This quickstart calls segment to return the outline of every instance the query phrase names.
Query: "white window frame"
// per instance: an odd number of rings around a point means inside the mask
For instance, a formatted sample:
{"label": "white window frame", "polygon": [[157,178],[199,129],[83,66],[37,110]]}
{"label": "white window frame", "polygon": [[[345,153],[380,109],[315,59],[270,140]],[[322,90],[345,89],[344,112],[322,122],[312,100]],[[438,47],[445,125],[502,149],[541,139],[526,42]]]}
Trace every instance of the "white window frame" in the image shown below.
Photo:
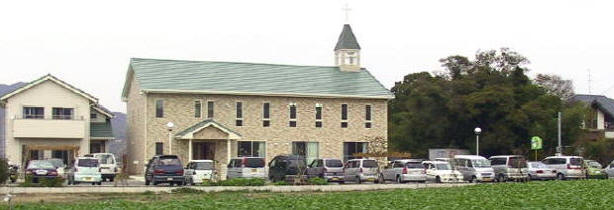
{"label": "white window frame", "polygon": [[[263,140],[239,140],[241,141],[237,141],[237,148],[236,146],[237,154],[236,152],[237,157],[262,157],[266,158],[268,148],[267,143],[267,141]],[[250,156],[240,156],[239,152],[239,148],[240,142],[250,142],[251,146]],[[261,156],[253,156],[254,152],[253,153],[253,148],[254,142],[263,142],[264,144],[264,154]]]}
{"label": "white window frame", "polygon": [[[295,124],[295,125],[297,124],[298,116],[298,107],[297,103],[293,102],[290,102],[288,105],[288,116],[289,122],[294,122]],[[295,110],[295,119],[291,118],[291,107],[294,106]],[[288,127],[290,127],[289,125],[288,123]],[[298,126],[294,126],[296,127]]]}
{"label": "white window frame", "polygon": [[[242,101],[235,101],[235,124],[236,126],[236,121],[242,121],[241,124],[241,126],[244,126],[245,123],[244,118],[245,113],[244,112],[245,103]],[[241,118],[237,117],[238,113],[237,104],[240,103],[241,103]]]}
{"label": "white window frame", "polygon": [[[365,129],[366,127],[366,123],[370,123],[371,124],[370,128],[374,127],[373,126],[373,116],[374,108],[373,104],[365,104],[364,108],[363,112],[364,110],[365,124]],[[368,121],[366,118],[366,107],[369,106],[370,108],[370,113],[369,113],[370,115]]]}
{"label": "white window frame", "polygon": [[[196,108],[195,103],[198,102],[200,103],[200,112],[199,117],[194,116],[194,118],[200,119],[203,118],[203,106],[204,108],[203,104],[203,100],[199,99],[195,99],[194,101],[193,99],[193,108]],[[196,110],[194,110],[194,115],[196,112]]]}
{"label": "white window frame", "polygon": [[[323,117],[324,108],[323,104],[319,103],[316,103],[314,108],[315,114],[314,118],[316,123],[319,122],[322,124],[322,126],[318,127],[315,128],[319,128],[323,127],[323,125],[322,120],[323,122],[324,115]],[[317,119],[317,108],[320,108],[321,113],[320,114],[320,119]]]}
{"label": "white window frame", "polygon": [[[207,116],[205,117],[208,119],[213,119],[215,116],[215,100],[207,100],[206,109]],[[212,115],[214,116],[209,116],[209,103],[212,102],[213,104]]]}

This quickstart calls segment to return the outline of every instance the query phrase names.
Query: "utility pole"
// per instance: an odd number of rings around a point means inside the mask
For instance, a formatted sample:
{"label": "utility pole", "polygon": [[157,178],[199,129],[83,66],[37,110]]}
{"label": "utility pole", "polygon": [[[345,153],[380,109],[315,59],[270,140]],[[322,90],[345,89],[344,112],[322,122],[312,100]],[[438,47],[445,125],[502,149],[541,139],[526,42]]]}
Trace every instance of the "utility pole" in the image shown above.
{"label": "utility pole", "polygon": [[558,112],[558,145],[556,149],[557,153],[557,154],[555,155],[560,156],[562,155],[562,151],[561,134],[561,112]]}

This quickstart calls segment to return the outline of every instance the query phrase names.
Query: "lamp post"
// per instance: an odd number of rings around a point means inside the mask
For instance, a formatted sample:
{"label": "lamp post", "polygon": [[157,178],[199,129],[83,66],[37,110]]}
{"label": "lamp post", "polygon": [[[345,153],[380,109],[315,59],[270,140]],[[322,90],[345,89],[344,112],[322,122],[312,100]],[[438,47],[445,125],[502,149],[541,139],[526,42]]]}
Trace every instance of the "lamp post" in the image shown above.
{"label": "lamp post", "polygon": [[168,140],[169,150],[168,154],[172,154],[172,132],[174,125],[174,123],[170,122],[169,121],[166,125],[166,126],[168,130]]}
{"label": "lamp post", "polygon": [[481,128],[477,127],[474,130],[474,132],[476,136],[476,155],[479,155],[479,136],[482,131]]}

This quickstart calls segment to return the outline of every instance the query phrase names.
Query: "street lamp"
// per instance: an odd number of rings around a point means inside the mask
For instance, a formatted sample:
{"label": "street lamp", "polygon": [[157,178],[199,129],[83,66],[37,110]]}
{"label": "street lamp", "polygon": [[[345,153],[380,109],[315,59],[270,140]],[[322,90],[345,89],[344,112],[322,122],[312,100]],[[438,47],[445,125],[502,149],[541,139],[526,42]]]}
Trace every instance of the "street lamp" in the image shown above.
{"label": "street lamp", "polygon": [[479,155],[479,136],[482,131],[481,128],[477,127],[474,130],[474,132],[476,136],[476,155]]}
{"label": "street lamp", "polygon": [[166,125],[166,126],[168,130],[168,140],[169,150],[168,154],[172,154],[172,132],[174,125],[174,123],[170,122],[169,121]]}

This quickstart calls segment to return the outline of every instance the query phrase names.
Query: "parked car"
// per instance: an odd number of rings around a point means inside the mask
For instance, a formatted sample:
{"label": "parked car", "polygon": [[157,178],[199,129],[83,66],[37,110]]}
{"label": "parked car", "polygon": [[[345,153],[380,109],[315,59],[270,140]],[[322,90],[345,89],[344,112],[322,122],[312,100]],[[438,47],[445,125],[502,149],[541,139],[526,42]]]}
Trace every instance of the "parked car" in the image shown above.
{"label": "parked car", "polygon": [[584,159],[579,156],[551,156],[546,158],[541,162],[548,166],[548,168],[553,169],[557,171],[557,179],[561,180],[570,179],[581,179],[586,177],[585,169],[583,165]]}
{"label": "parked car", "polygon": [[614,162],[613,160],[610,164],[605,167],[605,172],[608,178],[614,178]]}
{"label": "parked car", "polygon": [[232,158],[227,166],[227,172],[226,179],[239,178],[259,178],[266,179],[266,172],[265,165],[266,167],[265,159],[261,157],[240,157],[236,158]]}
{"label": "parked car", "polygon": [[89,157],[78,157],[75,161],[73,165],[68,168],[67,179],[68,185],[75,185],[81,183],[90,183],[93,185],[101,185],[102,179],[100,168],[99,160],[97,158]]}
{"label": "parked car", "polygon": [[179,185],[185,185],[185,180],[183,166],[178,156],[174,155],[156,155],[150,159],[146,167],[145,174],[145,186],[150,184],[156,185],[162,183],[168,183],[172,186],[176,184]]}
{"label": "parked car", "polygon": [[119,168],[116,161],[115,155],[112,153],[93,153],[85,156],[90,156],[99,159],[103,181],[109,180],[107,181],[113,182],[115,177],[119,170]]}
{"label": "parked car", "polygon": [[40,179],[49,179],[58,177],[57,169],[56,168],[50,161],[46,160],[31,160],[27,165],[25,172],[26,176],[31,176],[32,178],[32,182],[34,183],[38,183]]}
{"label": "parked car", "polygon": [[58,176],[65,178],[66,178],[66,172],[65,174],[66,165],[62,159],[56,158],[52,158],[50,159],[46,159],[53,164],[56,169]]}
{"label": "parked car", "polygon": [[422,160],[412,159],[402,159],[393,161],[386,166],[381,172],[378,180],[383,182],[388,181],[395,181],[398,183],[404,183],[409,181],[426,182],[426,171],[423,164],[422,165]]}
{"label": "parked car", "polygon": [[293,181],[297,176],[301,176],[306,174],[306,161],[303,156],[289,155],[278,155],[273,158],[269,163],[269,172],[268,176],[270,180],[274,182],[282,181]]}
{"label": "parked car", "polygon": [[463,182],[463,175],[458,171],[453,169],[450,163],[446,161],[423,161],[422,163],[426,170],[426,180],[431,181],[436,183],[453,182]]}
{"label": "parked car", "polygon": [[379,171],[378,164],[376,160],[368,159],[352,159],[347,161],[344,167],[344,182],[350,181],[359,183],[366,182],[378,182],[378,177]]}
{"label": "parked car", "polygon": [[439,161],[448,162],[452,168],[453,170],[455,166],[454,162],[454,158],[435,158],[434,162],[435,161]]}
{"label": "parked car", "polygon": [[192,160],[188,162],[188,163],[184,171],[185,175],[186,183],[192,185],[199,183],[203,183],[204,180],[212,180],[215,174],[214,163],[212,160]]}
{"label": "parked car", "polygon": [[325,158],[321,159],[316,159],[311,163],[307,169],[307,173],[308,177],[319,177],[324,179],[330,182],[343,182],[343,163],[340,159]]}
{"label": "parked car", "polygon": [[481,156],[471,155],[456,155],[454,159],[455,165],[455,169],[459,171],[463,176],[463,180],[471,182],[490,182],[494,181],[495,176],[494,171],[490,164],[489,160]]}
{"label": "parked car", "polygon": [[551,180],[556,179],[557,175],[557,170],[553,169],[551,169],[547,166],[541,162],[536,161],[534,162],[529,162],[527,163],[528,167],[528,176],[529,180]]}
{"label": "parked car", "polygon": [[608,178],[606,173],[601,164],[596,161],[592,160],[585,160],[584,162],[584,166],[586,169],[586,177],[587,179],[591,178],[592,179],[594,178],[599,179],[603,179]]}
{"label": "parked car", "polygon": [[489,158],[491,166],[495,173],[495,180],[499,182],[504,182],[509,180],[516,181],[528,181],[528,173],[527,162],[523,156],[517,155],[502,155],[500,156],[492,156]]}

